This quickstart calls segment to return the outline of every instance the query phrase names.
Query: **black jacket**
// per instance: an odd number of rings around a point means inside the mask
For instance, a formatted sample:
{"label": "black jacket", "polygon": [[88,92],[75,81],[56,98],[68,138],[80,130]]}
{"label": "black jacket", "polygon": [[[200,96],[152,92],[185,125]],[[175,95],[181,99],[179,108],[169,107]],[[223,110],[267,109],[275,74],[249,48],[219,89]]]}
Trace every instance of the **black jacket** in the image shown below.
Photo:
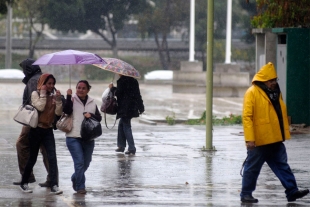
{"label": "black jacket", "polygon": [[32,92],[37,90],[37,84],[38,80],[42,73],[40,67],[36,65],[31,65],[36,61],[32,59],[26,59],[19,64],[22,69],[23,69],[23,72],[25,75],[24,79],[21,81],[26,84],[23,95],[23,104],[28,104],[31,102],[30,97],[32,93]]}
{"label": "black jacket", "polygon": [[124,117],[129,118],[137,117],[144,112],[144,107],[142,98],[140,93],[139,84],[137,80],[131,77],[125,76],[121,76],[117,81],[117,88],[115,94],[117,98],[118,107],[117,114],[117,119],[120,118]]}

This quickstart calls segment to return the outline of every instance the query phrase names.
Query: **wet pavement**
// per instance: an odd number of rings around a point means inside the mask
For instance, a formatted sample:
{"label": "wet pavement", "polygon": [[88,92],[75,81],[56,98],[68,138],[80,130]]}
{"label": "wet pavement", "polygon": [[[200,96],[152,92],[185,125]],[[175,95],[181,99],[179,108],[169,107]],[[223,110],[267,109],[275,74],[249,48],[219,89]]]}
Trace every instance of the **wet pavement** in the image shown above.
{"label": "wet pavement", "polygon": [[[241,205],[239,197],[241,183],[240,168],[246,156],[246,152],[243,142],[243,137],[235,135],[242,131],[242,126],[214,126],[213,131],[213,145],[217,151],[205,152],[201,150],[205,145],[206,139],[205,126],[191,126],[183,124],[169,125],[161,121],[167,116],[175,115],[176,119],[199,118],[205,107],[205,94],[173,94],[170,85],[140,85],[146,111],[142,117],[148,120],[157,121],[156,125],[146,124],[138,119],[133,119],[132,126],[137,152],[135,156],[129,156],[115,153],[117,130],[117,125],[111,130],[107,129],[102,120],[103,135],[97,139],[92,161],[86,175],[86,195],[77,195],[72,188],[70,178],[73,171],[73,162],[65,144],[65,134],[59,131],[54,131],[55,135],[59,170],[60,188],[65,192],[61,195],[49,195],[50,189],[38,187],[38,182],[45,182],[46,172],[40,155],[34,169],[37,182],[29,185],[33,190],[32,194],[24,193],[16,186],[11,183],[21,178],[18,172],[15,143],[22,127],[13,120],[13,116],[20,103],[24,84],[0,82],[0,126],[0,206],[61,206],[99,206],[195,206],[310,206],[310,195],[295,202],[288,203],[285,198],[284,189],[267,165],[264,166],[258,180],[257,188],[253,195],[259,199],[259,204]],[[296,177],[297,182],[300,188],[310,188],[309,176],[310,134],[302,135],[294,135],[290,141],[284,142],[287,148],[289,163]],[[231,114],[241,114],[242,98],[213,98],[213,113],[218,116],[225,116]],[[93,84],[90,95],[96,99],[100,106],[100,96],[108,84]],[[69,85],[57,83],[56,87],[64,94]],[[107,120],[109,127],[114,123],[114,116],[109,116]]]}

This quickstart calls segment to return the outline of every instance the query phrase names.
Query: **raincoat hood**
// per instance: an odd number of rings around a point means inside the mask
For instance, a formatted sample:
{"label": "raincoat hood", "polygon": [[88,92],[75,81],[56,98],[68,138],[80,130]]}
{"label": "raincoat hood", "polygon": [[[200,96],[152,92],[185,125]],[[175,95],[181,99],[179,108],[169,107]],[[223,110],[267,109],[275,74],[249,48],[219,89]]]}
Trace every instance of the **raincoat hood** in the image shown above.
{"label": "raincoat hood", "polygon": [[34,75],[35,73],[40,72],[41,72],[41,70],[39,66],[37,65],[31,65],[36,61],[32,59],[28,59],[30,58],[24,60],[19,64],[20,66],[23,70],[23,72],[26,78],[28,79]]}
{"label": "raincoat hood", "polygon": [[55,85],[56,83],[56,81],[54,77],[52,74],[44,73],[40,76],[40,77],[38,81],[37,87],[37,91],[38,89],[39,91],[44,84],[48,78],[53,78],[55,81]]}
{"label": "raincoat hood", "polygon": [[269,63],[261,67],[261,69],[257,72],[253,78],[252,83],[254,83],[256,81],[265,82],[269,80],[277,78],[277,74],[274,66],[273,63],[269,62]]}

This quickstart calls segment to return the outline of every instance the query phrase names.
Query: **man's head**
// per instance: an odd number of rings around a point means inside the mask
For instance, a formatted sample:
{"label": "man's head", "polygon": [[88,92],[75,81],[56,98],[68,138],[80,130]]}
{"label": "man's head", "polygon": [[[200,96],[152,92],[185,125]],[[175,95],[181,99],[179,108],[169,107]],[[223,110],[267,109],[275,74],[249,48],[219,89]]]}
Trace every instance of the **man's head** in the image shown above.
{"label": "man's head", "polygon": [[252,83],[253,83],[257,81],[262,82],[269,88],[273,90],[276,87],[277,83],[277,74],[274,65],[270,62],[265,65],[261,67],[261,69],[257,72],[253,78]]}
{"label": "man's head", "polygon": [[32,65],[35,61],[35,60],[28,58],[24,60],[19,64],[22,69],[23,69],[23,73],[24,73],[26,77],[30,77],[34,74],[38,72],[41,72],[41,70],[39,66],[37,65]]}
{"label": "man's head", "polygon": [[269,80],[264,82],[264,83],[269,89],[274,90],[276,89],[278,79],[276,78],[272,79]]}

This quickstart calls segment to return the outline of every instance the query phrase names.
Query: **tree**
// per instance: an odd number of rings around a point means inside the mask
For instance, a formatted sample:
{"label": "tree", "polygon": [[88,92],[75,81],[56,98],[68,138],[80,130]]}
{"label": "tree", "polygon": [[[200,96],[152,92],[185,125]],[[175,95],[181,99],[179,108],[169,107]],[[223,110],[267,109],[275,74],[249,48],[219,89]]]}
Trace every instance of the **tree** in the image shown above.
{"label": "tree", "polygon": [[6,14],[7,12],[7,4],[11,5],[12,6],[14,5],[17,0],[0,0],[0,14]]}
{"label": "tree", "polygon": [[[113,52],[114,57],[118,57],[117,42],[117,32],[123,28],[125,21],[129,19],[131,15],[142,11],[146,4],[146,0],[134,0],[136,1],[128,0],[60,0],[56,1],[52,0],[48,0],[49,10],[46,11],[45,15],[48,21],[50,27],[64,32],[73,31],[85,32],[90,30],[101,37],[106,43],[110,45]],[[110,32],[111,38],[107,33],[108,30]]]}
{"label": "tree", "polygon": [[[203,64],[203,68],[206,68],[206,62],[205,58],[207,34],[206,35],[207,27],[207,1],[203,0],[196,0],[196,7],[195,5],[196,12],[195,37],[196,43],[195,41],[196,47],[201,54]],[[226,39],[226,32],[227,10],[227,0],[222,0],[220,1],[214,1],[214,22],[215,26],[214,29],[214,39]],[[239,0],[233,0],[232,11],[232,29],[239,27],[244,28],[249,27],[245,24],[244,20],[249,18],[249,14],[242,9]],[[220,52],[220,46],[219,42],[214,44],[216,50],[215,53],[219,52],[220,53],[224,53],[224,50]]]}
{"label": "tree", "polygon": [[[46,0],[19,0],[18,5],[18,9],[17,16],[24,20],[22,27],[27,30],[29,34],[29,50],[28,57],[33,58],[35,49],[37,43],[43,36],[44,26],[46,22],[43,16],[43,14],[46,10]],[[33,33],[34,31],[35,35]]]}
{"label": "tree", "polygon": [[189,1],[181,0],[183,1],[177,0],[154,0],[149,2],[149,4],[144,10],[138,17],[139,25],[139,29],[141,33],[143,38],[147,35],[149,36],[153,35],[157,46],[158,52],[162,67],[164,70],[168,70],[170,62],[170,57],[167,38],[170,32],[174,29],[181,28],[189,17]]}
{"label": "tree", "polygon": [[286,27],[310,27],[310,0],[300,0],[296,1],[292,0],[256,0],[258,15],[254,16],[251,22],[254,28],[263,28]]}

